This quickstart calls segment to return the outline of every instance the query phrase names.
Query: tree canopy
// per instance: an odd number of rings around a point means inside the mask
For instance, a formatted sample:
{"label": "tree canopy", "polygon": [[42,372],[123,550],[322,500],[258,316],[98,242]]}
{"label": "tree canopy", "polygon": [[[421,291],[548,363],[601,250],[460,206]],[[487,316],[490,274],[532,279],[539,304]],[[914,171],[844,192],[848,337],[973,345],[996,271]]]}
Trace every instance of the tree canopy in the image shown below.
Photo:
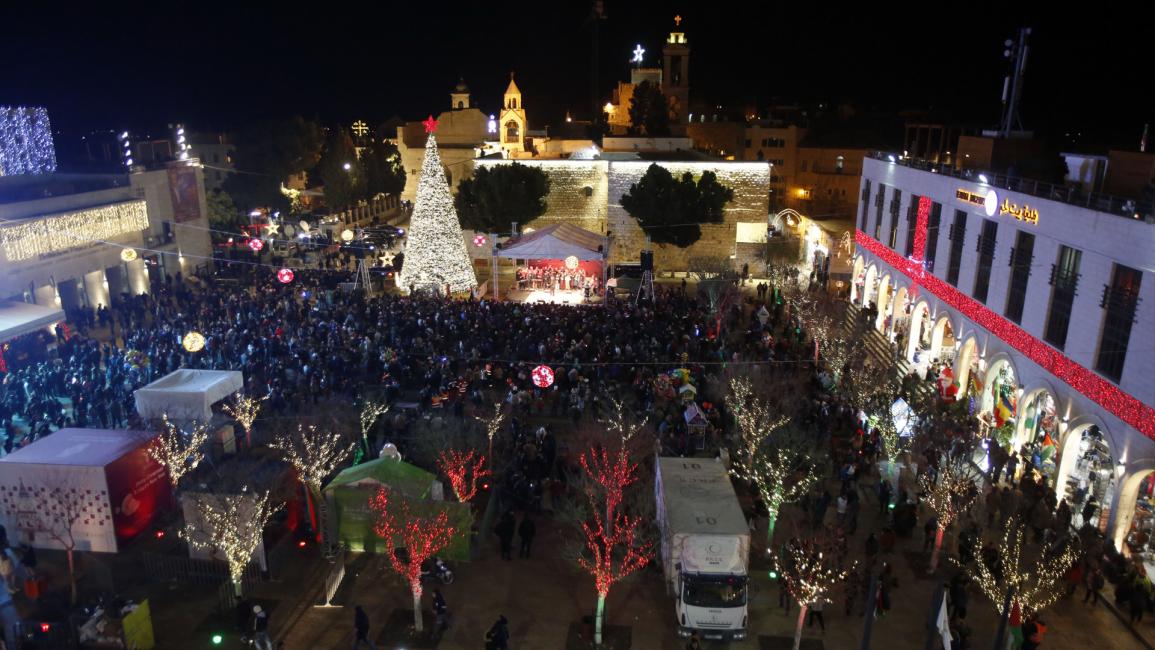
{"label": "tree canopy", "polygon": [[406,176],[397,146],[389,142],[372,139],[364,150],[360,161],[365,179],[366,198],[370,198],[379,194],[399,195],[404,188],[406,181]]}
{"label": "tree canopy", "polygon": [[631,124],[631,130],[636,134],[643,134],[650,137],[659,136],[665,136],[670,134],[669,120],[669,105],[666,97],[658,86],[649,81],[644,81],[635,87],[633,94],[630,100],[629,113]]}
{"label": "tree canopy", "polygon": [[492,166],[481,166],[472,177],[461,182],[455,200],[455,204],[462,227],[482,232],[510,233],[514,222],[524,226],[544,213],[547,207],[546,198],[550,189],[550,180],[548,174],[536,167],[514,163]]}
{"label": "tree canopy", "polygon": [[324,136],[321,126],[297,116],[289,119],[261,121],[235,134],[235,157],[238,173],[230,174],[224,184],[225,191],[243,211],[261,207],[285,210],[289,208],[289,201],[280,191],[280,187],[289,175],[312,169],[320,159]]}
{"label": "tree canopy", "polygon": [[334,127],[326,143],[325,149],[318,166],[324,189],[325,202],[332,211],[343,210],[364,194],[365,175],[362,170],[362,165],[358,159],[351,135],[344,128]]}
{"label": "tree canopy", "polygon": [[621,206],[637,220],[640,226],[654,243],[671,244],[683,248],[690,246],[701,237],[700,223],[722,223],[725,204],[733,200],[733,190],[719,183],[714,172],[705,171],[696,183],[691,173],[685,172],[679,180],[674,178],[670,171],[657,164],[651,164],[643,176],[621,199]]}

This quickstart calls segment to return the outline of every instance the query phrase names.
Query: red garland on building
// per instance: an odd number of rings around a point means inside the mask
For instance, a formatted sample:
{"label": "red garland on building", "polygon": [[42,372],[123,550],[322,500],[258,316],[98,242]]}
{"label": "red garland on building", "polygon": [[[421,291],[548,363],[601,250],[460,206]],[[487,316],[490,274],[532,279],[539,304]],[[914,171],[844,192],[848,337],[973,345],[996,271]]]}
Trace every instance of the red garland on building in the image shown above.
{"label": "red garland on building", "polygon": [[1155,409],[1117,387],[1095,373],[1076,363],[1050,346],[932,274],[925,272],[921,262],[904,258],[861,231],[856,231],[856,242],[884,262],[905,275],[914,283],[920,284],[941,300],[997,336],[1032,361],[1150,438],[1155,439]]}
{"label": "red garland on building", "polygon": [[466,502],[472,499],[478,493],[478,480],[482,477],[492,473],[485,468],[486,457],[482,454],[478,454],[473,450],[463,452],[453,449],[449,449],[441,452],[438,457],[437,462],[438,469],[448,477],[455,495],[460,502]]}

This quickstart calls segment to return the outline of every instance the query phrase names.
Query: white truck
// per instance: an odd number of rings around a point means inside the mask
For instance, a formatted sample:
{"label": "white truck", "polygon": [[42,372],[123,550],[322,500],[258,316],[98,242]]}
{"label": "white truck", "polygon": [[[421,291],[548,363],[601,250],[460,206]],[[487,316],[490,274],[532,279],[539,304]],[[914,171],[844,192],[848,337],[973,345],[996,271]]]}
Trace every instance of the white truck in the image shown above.
{"label": "white truck", "polygon": [[662,565],[668,592],[676,596],[675,611],[679,635],[684,638],[696,631],[702,639],[741,640],[747,637],[747,573],[750,542],[750,530],[725,467],[720,460],[670,457],[660,457],[657,464],[655,486],[656,508],[661,538]]}

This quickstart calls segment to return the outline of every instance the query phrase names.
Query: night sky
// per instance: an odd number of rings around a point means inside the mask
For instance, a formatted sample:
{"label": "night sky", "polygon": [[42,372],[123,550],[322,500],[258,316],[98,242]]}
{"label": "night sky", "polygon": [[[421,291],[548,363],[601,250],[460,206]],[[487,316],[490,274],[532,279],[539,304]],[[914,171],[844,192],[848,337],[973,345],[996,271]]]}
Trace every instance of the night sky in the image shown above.
{"label": "night sky", "polygon": [[[329,123],[362,119],[374,125],[396,115],[412,120],[448,108],[448,91],[463,75],[483,109],[496,110],[510,71],[515,69],[533,129],[559,122],[567,109],[577,117],[588,116],[590,101],[590,3],[586,0],[384,4],[365,9],[325,2],[294,10],[291,3],[251,9],[247,2],[153,3],[126,10],[118,3],[91,3],[87,9],[51,7],[47,3],[7,2],[0,10],[0,104],[47,104],[56,128],[72,135],[91,128],[161,130],[166,122],[181,121],[196,129],[230,129],[269,116],[299,114]],[[604,102],[617,80],[626,78],[633,44],[642,43],[653,66],[676,12],[690,41],[692,99],[734,107],[766,105],[770,100],[856,104],[866,110],[930,109],[967,124],[990,125],[996,122],[1003,74],[1002,42],[1022,24],[1034,27],[1023,114],[1028,127],[1044,131],[1067,128],[1117,134],[1137,144],[1143,123],[1151,121],[1153,80],[1155,10],[1150,3],[1096,3],[1093,10],[1072,11],[1053,3],[1036,12],[983,3],[935,4],[779,2],[661,2],[606,0],[601,32],[600,96]]]}

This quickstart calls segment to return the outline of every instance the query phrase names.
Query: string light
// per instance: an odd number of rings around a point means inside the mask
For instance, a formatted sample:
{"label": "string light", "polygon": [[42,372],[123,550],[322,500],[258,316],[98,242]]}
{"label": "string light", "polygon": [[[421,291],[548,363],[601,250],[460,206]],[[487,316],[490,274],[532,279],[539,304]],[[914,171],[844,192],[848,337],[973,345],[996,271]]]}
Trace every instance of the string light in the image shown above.
{"label": "string light", "polygon": [[784,504],[794,502],[806,493],[819,479],[819,473],[809,470],[812,464],[810,451],[806,448],[789,443],[776,445],[771,449],[764,447],[755,455],[752,468],[753,479],[768,513],[768,539],[773,539],[773,534],[778,514]]}
{"label": "string light", "polygon": [[71,250],[130,233],[136,233],[148,227],[146,202],[141,199],[105,205],[41,218],[26,222],[5,221],[5,227],[0,228],[0,243],[9,262],[16,262],[35,258],[44,255]]}
{"label": "string light", "polygon": [[[409,504],[405,499],[393,498],[391,491],[381,487],[370,501],[370,508],[376,517],[374,532],[385,541],[386,555],[393,570],[407,581],[413,598],[415,614],[415,629],[420,632],[424,629],[421,614],[421,597],[423,590],[421,580],[421,565],[452,542],[456,530],[449,522],[447,512],[443,509],[432,515],[419,516],[411,512]],[[399,556],[395,549],[406,548],[405,556]]]}
{"label": "string light", "polygon": [[454,449],[440,451],[437,461],[438,469],[448,477],[453,491],[459,502],[468,502],[478,493],[478,480],[482,477],[492,474],[485,467],[486,458],[484,454],[477,454],[473,449],[465,452]]}
{"label": "string light", "polygon": [[0,176],[53,173],[56,169],[56,160],[51,125],[47,111],[44,107],[0,106]]}
{"label": "string light", "polygon": [[1078,392],[1110,412],[1148,437],[1155,440],[1155,407],[1146,404],[1069,358],[934,275],[925,271],[921,263],[904,258],[859,230],[856,234],[856,242],[891,267],[907,276],[911,281],[920,284],[945,303],[990,332],[1048,372],[1066,383]]}
{"label": "string light", "polygon": [[500,430],[506,415],[502,411],[503,404],[497,401],[494,405],[494,415],[487,419],[475,416],[475,419],[484,423],[489,446],[489,454],[492,459],[493,445],[496,435]]}
{"label": "string light", "polygon": [[937,481],[928,473],[920,476],[920,484],[925,495],[924,499],[926,504],[935,514],[937,521],[936,537],[930,565],[931,572],[936,568],[944,534],[961,513],[967,510],[974,501],[973,481],[959,470],[954,463],[943,463],[937,473]]}
{"label": "string light", "polygon": [[366,400],[362,406],[360,414],[361,433],[363,438],[367,438],[369,432],[379,418],[390,410],[390,406],[386,404],[374,402]]}
{"label": "string light", "polygon": [[319,494],[323,483],[354,450],[356,443],[348,441],[340,434],[319,429],[315,426],[298,425],[296,436],[275,439],[270,446],[282,453],[284,457],[297,471],[299,477],[315,494]]}
{"label": "string light", "polygon": [[790,420],[788,416],[772,417],[767,402],[756,397],[750,380],[743,376],[736,376],[731,379],[729,405],[737,420],[737,427],[741,443],[734,451],[732,459],[731,474],[746,481],[756,481],[755,460],[758,451],[766,440],[776,431],[785,426]]}
{"label": "string light", "polygon": [[174,488],[178,485],[180,478],[186,474],[196,469],[204,458],[203,447],[208,439],[208,427],[193,421],[190,429],[186,431],[173,423],[165,412],[162,416],[162,429],[148,449],[150,456],[168,470],[170,480]]}
{"label": "string light", "polygon": [[239,423],[245,432],[247,440],[251,446],[251,433],[253,424],[257,418],[262,403],[267,397],[257,398],[249,397],[242,392],[238,392],[233,395],[232,403],[224,403],[221,407],[225,414]]}
{"label": "string light", "polygon": [[[624,450],[617,454],[614,463],[609,461],[606,448],[589,449],[580,456],[581,464],[591,482],[586,483],[584,490],[590,509],[590,517],[581,524],[585,545],[591,557],[580,555],[577,559],[578,565],[594,577],[598,600],[595,623],[595,644],[600,644],[606,597],[614,584],[646,566],[653,554],[653,543],[639,538],[639,531],[643,518],[639,516],[632,516],[618,510],[625,487],[635,481],[637,465],[629,463]],[[605,501],[601,503],[595,485],[602,487],[600,495]]]}
{"label": "string light", "polygon": [[836,553],[831,553],[812,540],[792,540],[784,550],[784,557],[773,556],[773,568],[781,575],[787,591],[800,606],[800,611],[795,634],[795,647],[797,648],[807,611],[813,605],[833,602],[828,595],[834,587],[843,583],[856,565],[854,561],[846,569],[840,568]]}
{"label": "string light", "polygon": [[220,550],[229,568],[230,576],[237,594],[240,595],[244,570],[251,560],[263,537],[264,525],[278,505],[270,500],[270,495],[267,491],[262,494],[247,492],[235,495],[213,494],[190,494],[203,526],[201,529],[186,523],[185,537],[190,545],[214,553]]}
{"label": "string light", "polygon": [[1023,547],[1027,526],[1016,516],[1005,529],[998,548],[998,574],[981,559],[966,568],[999,614],[1004,614],[1003,608],[1008,590],[1013,586],[1012,606],[1017,603],[1024,616],[1041,611],[1055,602],[1065,593],[1063,588],[1065,575],[1079,557],[1075,546],[1068,542],[1059,553],[1031,553],[1031,560],[1023,557]]}
{"label": "string light", "polygon": [[205,347],[205,337],[200,333],[196,331],[189,331],[182,339],[182,346],[187,352],[194,353],[200,351]]}
{"label": "string light", "polygon": [[411,223],[405,249],[405,262],[399,275],[399,286],[407,290],[411,287],[418,289],[456,292],[472,290],[477,284],[447,181],[442,166],[434,134],[429,132]]}

